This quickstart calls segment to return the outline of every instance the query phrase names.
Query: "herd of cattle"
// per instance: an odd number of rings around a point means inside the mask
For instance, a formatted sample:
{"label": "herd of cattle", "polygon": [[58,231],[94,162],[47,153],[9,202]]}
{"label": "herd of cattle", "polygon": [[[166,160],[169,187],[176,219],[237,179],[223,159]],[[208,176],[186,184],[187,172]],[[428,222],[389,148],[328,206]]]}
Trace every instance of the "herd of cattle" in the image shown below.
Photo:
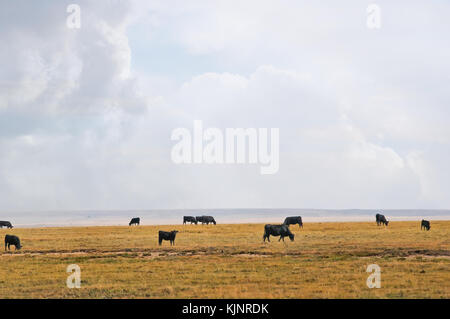
{"label": "herd of cattle", "polygon": [[197,225],[200,221],[200,223],[209,225],[209,223],[214,223],[212,224],[216,225],[216,223],[215,219],[211,216],[195,216],[197,217],[191,216],[184,216],[183,219],[183,224],[185,224],[188,222],[192,223],[190,224],[195,224]]}
{"label": "herd of cattle", "polygon": [[[284,240],[285,237],[289,237],[292,242],[295,236],[289,229],[289,225],[293,225],[298,224],[299,228],[303,228],[302,216],[293,216],[291,217],[287,217],[281,225],[266,224],[264,227],[263,241],[266,241],[270,242],[270,236],[280,237],[278,241]],[[200,223],[207,224],[212,223],[216,225],[215,219],[211,216],[183,216],[183,224],[190,223],[191,225]],[[170,245],[174,245],[176,234],[178,233],[177,229],[170,232],[159,231],[159,237],[158,241],[160,246],[164,240],[170,241]],[[378,226],[383,225],[388,226],[389,222],[384,215],[376,214],[376,222]],[[421,229],[430,230],[430,222],[422,219],[421,224]],[[140,218],[134,218],[129,222],[130,227],[133,224],[139,225],[140,221]]]}
{"label": "herd of cattle", "polygon": [[[303,228],[303,224],[301,216],[295,216],[291,217],[287,217],[281,225],[265,224],[264,229],[263,241],[265,242],[266,238],[270,243],[270,236],[280,236],[279,241],[284,240],[285,237],[289,237],[290,241],[294,241],[294,233],[293,235],[288,226],[297,224]],[[209,225],[211,223],[216,225],[215,219],[211,216],[183,216],[183,225],[189,222],[192,224],[196,224],[200,223]],[[170,241],[170,245],[174,245],[176,234],[178,233],[177,229],[169,232],[165,231],[159,231],[158,243],[161,245],[163,240]],[[5,237],[5,250],[10,250],[11,245],[15,246],[16,251],[22,248],[20,240],[17,236],[7,234]],[[388,226],[389,222],[384,215],[376,214],[376,222],[378,226],[383,225]],[[426,220],[421,220],[421,230],[423,229],[430,230],[430,222]],[[0,228],[6,227],[12,230],[13,226],[9,221],[0,221]],[[136,217],[131,219],[129,226],[134,225],[140,225],[140,217]]]}

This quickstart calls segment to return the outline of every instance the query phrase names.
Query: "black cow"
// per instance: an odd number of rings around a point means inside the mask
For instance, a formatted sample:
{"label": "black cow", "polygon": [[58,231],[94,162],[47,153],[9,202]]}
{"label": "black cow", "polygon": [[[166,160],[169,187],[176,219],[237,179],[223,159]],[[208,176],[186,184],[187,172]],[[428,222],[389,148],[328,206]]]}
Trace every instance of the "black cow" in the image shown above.
{"label": "black cow", "polygon": [[196,217],[192,216],[184,216],[183,219],[183,224],[186,224],[188,222],[197,224],[198,223]]}
{"label": "black cow", "polygon": [[425,220],[422,220],[421,223],[421,230],[424,229],[426,229],[428,232],[430,229],[430,222]]}
{"label": "black cow", "polygon": [[129,224],[129,226],[134,225],[139,225],[140,223],[140,218],[136,217],[138,218],[132,218]]}
{"label": "black cow", "polygon": [[12,224],[8,221],[0,221],[0,228],[6,227],[11,229],[12,228],[13,228]]}
{"label": "black cow", "polygon": [[202,224],[206,224],[209,225],[209,223],[214,223],[212,224],[216,225],[216,223],[215,219],[211,216],[201,216],[201,220],[198,221],[202,223]]}
{"label": "black cow", "polygon": [[389,221],[386,220],[385,216],[380,214],[376,214],[376,221],[378,226],[382,225],[383,223],[386,226],[388,226]]}
{"label": "black cow", "polygon": [[288,236],[292,242],[293,240],[294,242],[294,234],[291,233],[288,226],[284,224],[280,225],[275,225],[267,224],[266,226],[265,224],[263,239],[265,243],[266,237],[269,242],[270,242],[270,235],[275,236],[280,236],[279,242],[282,239],[284,242],[284,237]]}
{"label": "black cow", "polygon": [[14,245],[15,246],[15,250],[20,250],[22,247],[20,243],[20,239],[17,236],[13,235],[6,235],[5,238],[5,251],[6,251],[8,247],[8,250],[10,250],[10,245]]}
{"label": "black cow", "polygon": [[292,224],[298,224],[300,229],[301,226],[303,229],[303,225],[301,216],[294,216],[292,217],[288,217],[285,219],[283,224],[284,224],[288,226]]}
{"label": "black cow", "polygon": [[159,231],[159,245],[161,245],[163,240],[169,240],[171,245],[174,245],[174,243],[176,235],[179,232],[176,230],[174,230],[170,232],[163,231]]}

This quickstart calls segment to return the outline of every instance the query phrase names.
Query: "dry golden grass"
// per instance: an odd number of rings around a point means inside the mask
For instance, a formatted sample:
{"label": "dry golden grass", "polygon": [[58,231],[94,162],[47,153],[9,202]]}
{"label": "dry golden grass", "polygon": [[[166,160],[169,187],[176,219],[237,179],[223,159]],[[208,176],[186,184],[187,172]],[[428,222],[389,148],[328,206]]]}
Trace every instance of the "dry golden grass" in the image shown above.
{"label": "dry golden grass", "polygon": [[[278,242],[273,236],[270,243],[262,243],[263,224],[150,226],[128,227],[72,227],[0,230],[2,240],[6,233],[18,235],[24,247],[21,251],[4,252],[0,256],[0,298],[15,298],[450,298],[450,221],[433,221],[431,231],[420,231],[420,222],[392,222],[388,228],[377,227],[375,223],[308,223],[302,230],[296,225],[290,227],[296,236],[295,241]],[[82,288],[69,290],[66,285],[66,267],[70,264],[78,264],[81,268]],[[367,266],[374,263],[381,267],[381,289],[370,289],[366,287]],[[179,230],[175,247],[170,247],[168,241],[158,247],[157,230]]]}

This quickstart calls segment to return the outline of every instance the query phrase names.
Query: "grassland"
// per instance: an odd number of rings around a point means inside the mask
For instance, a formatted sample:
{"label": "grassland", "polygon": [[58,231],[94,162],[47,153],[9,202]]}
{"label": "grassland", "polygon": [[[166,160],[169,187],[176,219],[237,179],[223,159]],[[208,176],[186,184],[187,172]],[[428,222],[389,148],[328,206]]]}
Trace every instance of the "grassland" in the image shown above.
{"label": "grassland", "polygon": [[[0,230],[1,239],[6,233],[17,235],[21,238],[23,249],[19,251],[3,252],[0,256],[0,298],[15,298],[450,298],[450,221],[433,221],[431,231],[421,231],[419,222],[392,222],[388,228],[377,227],[375,223],[306,223],[302,230],[296,225],[290,227],[296,236],[295,242],[278,242],[276,237],[269,243],[262,243],[263,224],[149,226],[127,227],[73,227]],[[66,268],[70,263],[81,266],[81,289],[66,288]],[[381,268],[381,289],[369,289],[366,284],[367,275],[366,269],[369,264],[378,264]],[[170,247],[167,241],[162,246],[157,245],[157,230],[179,230],[175,247]]]}

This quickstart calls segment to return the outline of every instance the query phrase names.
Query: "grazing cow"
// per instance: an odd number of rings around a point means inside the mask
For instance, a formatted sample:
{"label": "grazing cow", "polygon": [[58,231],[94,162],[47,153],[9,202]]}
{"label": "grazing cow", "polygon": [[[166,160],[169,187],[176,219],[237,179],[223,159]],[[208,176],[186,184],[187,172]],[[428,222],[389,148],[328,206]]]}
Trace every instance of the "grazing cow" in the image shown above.
{"label": "grazing cow", "polygon": [[0,221],[0,228],[6,227],[11,229],[12,228],[13,228],[12,224],[8,221]]}
{"label": "grazing cow", "polygon": [[383,223],[386,226],[388,226],[389,221],[386,220],[385,216],[380,214],[376,214],[376,221],[378,226],[382,225]]}
{"label": "grazing cow", "polygon": [[292,224],[298,224],[300,229],[301,226],[303,229],[303,225],[301,216],[294,216],[292,217],[288,217],[285,219],[283,224],[284,224],[288,226]]}
{"label": "grazing cow", "polygon": [[184,216],[183,219],[183,224],[186,224],[188,222],[197,224],[198,223],[196,217],[192,216]]}
{"label": "grazing cow", "polygon": [[426,229],[428,232],[430,229],[430,222],[425,220],[422,220],[421,223],[421,230],[424,229]]}
{"label": "grazing cow", "polygon": [[284,237],[288,236],[292,242],[293,240],[294,242],[294,234],[291,233],[288,226],[284,224],[280,225],[273,225],[267,224],[264,229],[265,231],[263,237],[264,243],[266,239],[270,242],[270,235],[275,236],[280,236],[279,242],[282,239],[284,242]]}
{"label": "grazing cow", "polygon": [[5,251],[6,251],[8,247],[8,250],[10,250],[10,245],[14,245],[15,246],[15,250],[20,250],[22,247],[20,243],[20,239],[17,236],[13,235],[6,235],[5,238]]}
{"label": "grazing cow", "polygon": [[203,220],[203,216],[197,216],[195,217],[197,222],[200,223],[204,223],[202,222]]}
{"label": "grazing cow", "polygon": [[159,231],[159,245],[161,245],[163,240],[169,240],[171,245],[174,245],[175,238],[178,231],[176,230],[174,230],[170,232],[163,231]]}
{"label": "grazing cow", "polygon": [[216,223],[215,219],[211,216],[201,216],[201,220],[199,221],[203,224],[207,223],[205,224],[209,225],[209,223],[214,223],[212,224],[216,225]]}
{"label": "grazing cow", "polygon": [[134,225],[139,225],[140,223],[140,218],[136,217],[138,218],[132,218],[129,224],[129,226]]}

